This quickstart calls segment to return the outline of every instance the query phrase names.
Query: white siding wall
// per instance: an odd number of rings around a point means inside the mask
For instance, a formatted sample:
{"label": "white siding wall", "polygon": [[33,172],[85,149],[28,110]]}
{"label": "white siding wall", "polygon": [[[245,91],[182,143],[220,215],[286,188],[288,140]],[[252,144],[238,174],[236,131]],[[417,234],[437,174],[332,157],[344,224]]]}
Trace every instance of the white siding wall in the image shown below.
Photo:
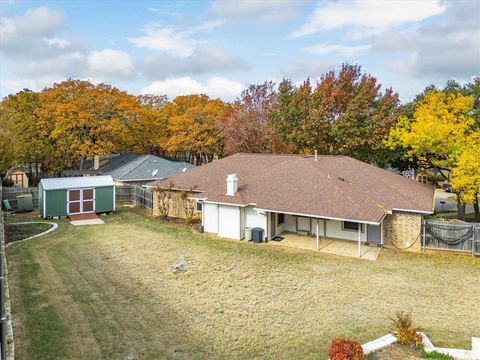
{"label": "white siding wall", "polygon": [[203,203],[204,208],[204,212],[203,213],[204,217],[203,221],[204,221],[204,232],[218,233],[218,206],[219,205],[215,204]]}
{"label": "white siding wall", "polygon": [[251,228],[258,227],[263,229],[264,231],[264,236],[266,236],[267,224],[267,216],[256,211],[253,206],[247,206],[245,209],[245,227],[249,227]]}
{"label": "white siding wall", "polygon": [[218,212],[218,235],[222,237],[239,240],[242,238],[241,233],[241,214],[240,207],[236,206],[223,205],[219,205]]}
{"label": "white siding wall", "polygon": [[[342,221],[326,220],[326,236],[329,237],[349,240],[358,241],[358,231],[342,230]],[[364,225],[364,230],[361,234],[361,240],[365,242],[365,225]]]}
{"label": "white siding wall", "polygon": [[[342,221],[326,220],[319,219],[319,236],[325,236],[324,227],[324,222],[326,225],[326,236],[329,237],[350,240],[358,241],[358,232],[356,231],[342,230]],[[297,224],[296,216],[290,215],[285,215],[285,222],[284,231],[291,232],[297,232],[296,224]],[[309,218],[298,217],[298,224],[299,229],[309,229]],[[316,235],[316,219],[311,219],[311,224],[310,235]],[[361,237],[362,241],[365,241],[366,236],[365,232],[362,232]]]}
{"label": "white siding wall", "polygon": [[286,214],[285,217],[285,223],[284,230],[288,232],[296,232],[296,218],[295,216]]}

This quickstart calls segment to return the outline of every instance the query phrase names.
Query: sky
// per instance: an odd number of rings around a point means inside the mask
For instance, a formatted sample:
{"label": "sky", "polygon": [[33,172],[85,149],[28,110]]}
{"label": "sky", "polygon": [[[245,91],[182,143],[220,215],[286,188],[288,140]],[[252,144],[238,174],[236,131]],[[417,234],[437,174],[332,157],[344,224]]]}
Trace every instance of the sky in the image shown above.
{"label": "sky", "polygon": [[343,62],[360,64],[363,71],[377,77],[383,88],[391,87],[399,93],[401,101],[409,101],[431,83],[442,87],[449,78],[465,83],[480,75],[480,0],[410,0],[290,1],[286,0],[204,1],[36,1],[0,0],[0,97],[28,88],[36,91],[68,78],[75,78],[108,83],[134,94],[153,94],[166,95],[171,99],[178,95],[203,93],[229,101],[234,99],[249,85],[271,80],[277,83],[286,77],[299,84],[308,77],[314,82],[327,71],[338,70]]}

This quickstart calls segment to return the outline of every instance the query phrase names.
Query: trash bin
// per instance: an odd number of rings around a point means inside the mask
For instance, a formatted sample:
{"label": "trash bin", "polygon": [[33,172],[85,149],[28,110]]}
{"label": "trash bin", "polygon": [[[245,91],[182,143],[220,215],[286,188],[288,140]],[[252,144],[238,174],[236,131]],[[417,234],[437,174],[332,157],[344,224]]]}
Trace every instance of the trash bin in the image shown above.
{"label": "trash bin", "polygon": [[245,240],[247,241],[251,241],[252,239],[252,233],[253,229],[249,227],[246,227],[245,230]]}
{"label": "trash bin", "polygon": [[24,212],[33,211],[33,199],[31,194],[27,194],[23,195],[17,195],[16,199],[17,201],[17,211],[20,212]]}
{"label": "trash bin", "polygon": [[260,228],[257,227],[252,229],[252,234],[253,242],[256,243],[261,243],[263,240],[263,234],[264,230],[261,228]]}

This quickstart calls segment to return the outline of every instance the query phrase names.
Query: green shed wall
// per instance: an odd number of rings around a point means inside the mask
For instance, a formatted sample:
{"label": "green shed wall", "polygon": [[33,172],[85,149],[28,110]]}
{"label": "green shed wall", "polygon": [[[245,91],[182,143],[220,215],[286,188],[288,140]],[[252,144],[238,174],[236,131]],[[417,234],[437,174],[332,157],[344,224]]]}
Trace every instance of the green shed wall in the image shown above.
{"label": "green shed wall", "polygon": [[95,188],[95,212],[99,213],[100,212],[110,212],[114,210],[114,190],[113,186],[109,187],[99,187]]}
{"label": "green shed wall", "polygon": [[46,217],[53,216],[67,216],[67,191],[62,189],[60,190],[49,190],[45,192],[45,197],[44,201],[46,201],[46,213],[42,216]]}

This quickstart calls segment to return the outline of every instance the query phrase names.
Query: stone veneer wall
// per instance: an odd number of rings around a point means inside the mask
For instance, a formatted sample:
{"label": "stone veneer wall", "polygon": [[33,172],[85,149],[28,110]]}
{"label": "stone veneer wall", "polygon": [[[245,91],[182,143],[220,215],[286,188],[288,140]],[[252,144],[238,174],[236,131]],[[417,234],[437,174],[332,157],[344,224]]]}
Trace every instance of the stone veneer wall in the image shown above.
{"label": "stone veneer wall", "polygon": [[[391,214],[387,215],[383,222],[384,240],[384,246],[392,246],[393,242],[398,248],[405,248],[411,246],[408,251],[421,252],[421,244],[422,242],[421,235],[422,215],[417,213],[405,212],[399,212],[395,211]],[[416,243],[412,246],[410,245],[414,242]]]}

